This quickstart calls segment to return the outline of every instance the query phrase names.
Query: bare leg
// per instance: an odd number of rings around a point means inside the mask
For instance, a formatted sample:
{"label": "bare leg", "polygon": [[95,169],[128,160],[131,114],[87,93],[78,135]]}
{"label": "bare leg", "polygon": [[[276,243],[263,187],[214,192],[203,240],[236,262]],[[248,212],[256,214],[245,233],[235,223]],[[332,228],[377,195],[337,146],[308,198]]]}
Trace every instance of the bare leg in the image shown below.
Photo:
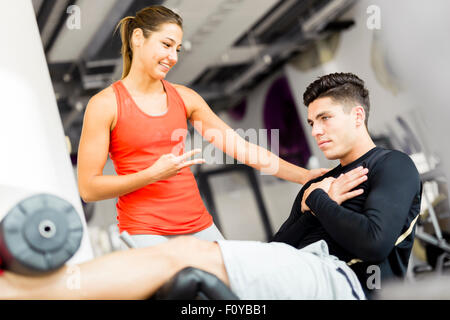
{"label": "bare leg", "polygon": [[59,270],[48,275],[42,275],[35,277],[22,276],[7,271],[0,278],[0,298],[25,299],[143,299],[147,298],[172,276],[181,269],[172,259],[157,247],[152,247],[112,253],[79,265],[71,267],[64,267]]}
{"label": "bare leg", "polygon": [[229,281],[223,260],[222,254],[219,246],[216,242],[206,241],[190,236],[180,236],[164,244],[167,248],[167,252],[171,254],[172,260],[183,267],[191,266],[211,273],[217,276],[222,281],[229,286]]}
{"label": "bare leg", "polygon": [[184,267],[191,266],[199,268],[212,273],[228,284],[228,279],[218,245],[212,242],[199,240],[192,237],[180,237],[154,247],[115,252],[79,265],[70,267],[64,267],[57,271],[47,275],[41,275],[36,277],[22,276],[6,271],[0,278],[0,299],[138,299],[147,299],[163,284]]}

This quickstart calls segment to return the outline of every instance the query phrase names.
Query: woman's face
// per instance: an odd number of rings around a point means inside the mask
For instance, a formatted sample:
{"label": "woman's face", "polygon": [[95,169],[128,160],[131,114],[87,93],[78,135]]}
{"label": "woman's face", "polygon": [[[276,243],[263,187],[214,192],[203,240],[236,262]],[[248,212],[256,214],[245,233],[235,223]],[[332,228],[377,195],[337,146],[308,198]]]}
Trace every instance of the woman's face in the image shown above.
{"label": "woman's face", "polygon": [[144,72],[154,79],[163,79],[171,68],[178,62],[178,55],[181,45],[183,33],[182,29],[177,24],[171,23],[167,23],[161,25],[159,30],[150,34],[148,38],[143,38],[142,30],[138,29],[133,33],[134,47],[134,55],[139,61],[139,63],[142,67]]}

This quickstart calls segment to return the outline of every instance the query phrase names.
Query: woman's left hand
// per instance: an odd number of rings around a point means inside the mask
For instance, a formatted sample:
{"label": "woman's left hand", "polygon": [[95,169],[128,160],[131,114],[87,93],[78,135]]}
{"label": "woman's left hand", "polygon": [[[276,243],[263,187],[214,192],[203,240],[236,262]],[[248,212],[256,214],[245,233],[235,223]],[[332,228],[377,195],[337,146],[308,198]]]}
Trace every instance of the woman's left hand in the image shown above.
{"label": "woman's left hand", "polygon": [[319,188],[323,189],[326,193],[328,193],[332,184],[336,179],[332,177],[328,177],[316,183],[312,183],[306,191],[304,192],[301,204],[301,212],[310,211],[310,209],[306,204],[306,200],[311,193],[315,190]]}
{"label": "woman's left hand", "polygon": [[307,181],[306,179],[305,183],[309,181],[325,174],[329,171],[331,170],[329,169],[323,168],[319,168],[317,169],[310,169],[306,176],[307,177]]}

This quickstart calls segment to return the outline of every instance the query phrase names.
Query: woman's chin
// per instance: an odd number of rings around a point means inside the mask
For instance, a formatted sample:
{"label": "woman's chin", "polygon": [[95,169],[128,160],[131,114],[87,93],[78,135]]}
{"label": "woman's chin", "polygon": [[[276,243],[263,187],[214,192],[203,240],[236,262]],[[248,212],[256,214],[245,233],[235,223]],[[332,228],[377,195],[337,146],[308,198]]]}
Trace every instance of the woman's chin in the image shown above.
{"label": "woman's chin", "polygon": [[158,71],[159,72],[154,72],[148,73],[149,77],[156,80],[161,80],[165,79],[165,78],[167,74],[168,73],[164,72]]}

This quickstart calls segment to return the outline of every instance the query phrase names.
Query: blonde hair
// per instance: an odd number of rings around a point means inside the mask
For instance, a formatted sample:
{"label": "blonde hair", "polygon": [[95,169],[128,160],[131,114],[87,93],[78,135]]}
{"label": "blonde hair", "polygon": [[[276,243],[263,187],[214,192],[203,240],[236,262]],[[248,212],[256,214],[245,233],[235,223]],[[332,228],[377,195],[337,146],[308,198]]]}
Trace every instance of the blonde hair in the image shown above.
{"label": "blonde hair", "polygon": [[126,77],[130,71],[133,55],[131,44],[131,39],[134,29],[138,28],[142,29],[145,38],[147,38],[151,33],[159,30],[161,25],[167,23],[172,23],[176,24],[182,28],[182,19],[178,14],[163,6],[149,6],[137,12],[135,16],[129,16],[122,18],[116,26],[115,31],[120,27],[120,34],[122,43],[121,52],[123,63],[122,79]]}

